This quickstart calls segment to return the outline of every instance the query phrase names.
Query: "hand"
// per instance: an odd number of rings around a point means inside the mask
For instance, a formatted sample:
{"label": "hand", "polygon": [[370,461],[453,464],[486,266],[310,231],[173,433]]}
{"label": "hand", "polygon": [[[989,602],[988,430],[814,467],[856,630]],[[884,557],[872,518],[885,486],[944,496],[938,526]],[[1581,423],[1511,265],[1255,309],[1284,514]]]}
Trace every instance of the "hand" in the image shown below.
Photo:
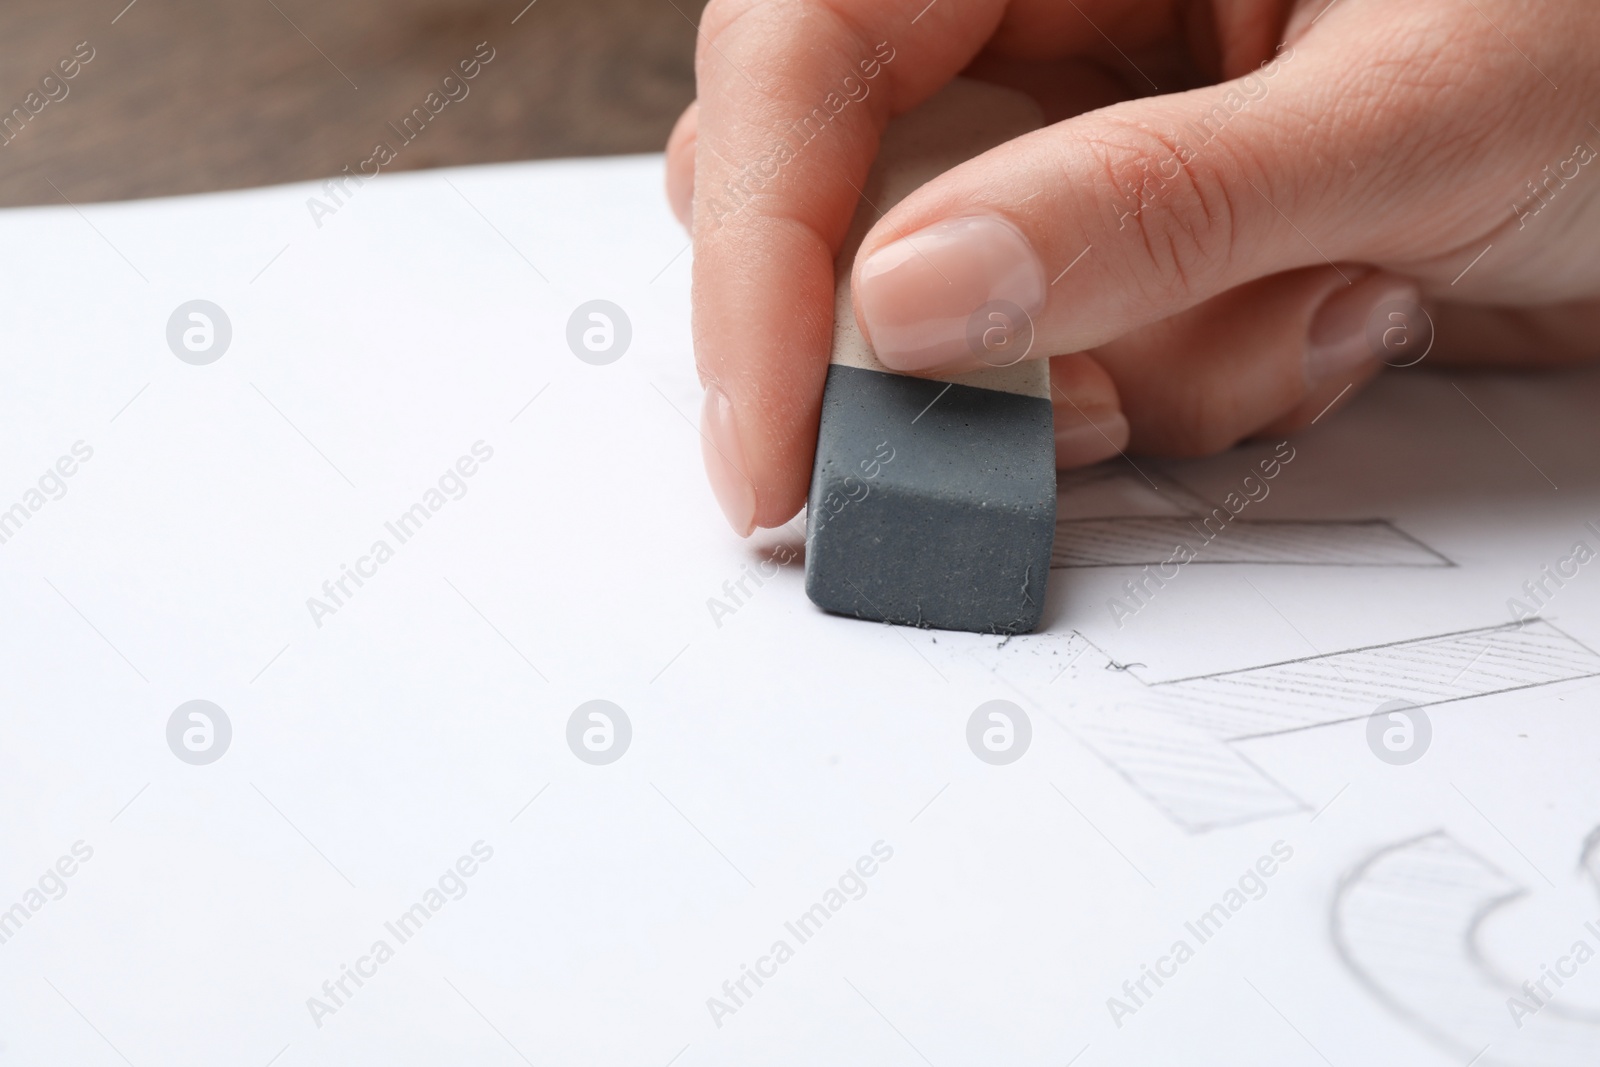
{"label": "hand", "polygon": [[1058,464],[1091,463],[1124,449],[1171,455],[1209,454],[1253,434],[1291,432],[1348,398],[1386,363],[1409,364],[1431,341],[1429,363],[1553,364],[1600,356],[1600,7],[1591,0],[1072,0],[710,0],[702,19],[697,61],[699,100],[680,120],[667,146],[669,200],[694,235],[694,344],[707,399],[701,417],[708,474],[735,531],[784,523],[805,502],[830,339],[834,260],[884,125],[962,71],[1033,92],[1054,124],[1001,146],[939,177],[888,212],[865,238],[853,277],[855,314],[885,365],[912,373],[975,367],[958,309],[1006,298],[1034,318],[1033,359],[1053,356]]}

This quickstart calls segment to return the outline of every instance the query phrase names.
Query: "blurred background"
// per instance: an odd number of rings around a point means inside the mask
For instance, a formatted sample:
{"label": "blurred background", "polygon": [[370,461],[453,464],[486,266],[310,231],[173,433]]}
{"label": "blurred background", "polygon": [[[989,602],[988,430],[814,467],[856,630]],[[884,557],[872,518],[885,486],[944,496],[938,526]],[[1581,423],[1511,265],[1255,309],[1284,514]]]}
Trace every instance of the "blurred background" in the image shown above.
{"label": "blurred background", "polygon": [[[369,158],[377,141],[399,142],[387,123],[397,124],[485,41],[496,56],[470,84],[469,96],[444,108],[384,171],[471,163],[660,150],[676,116],[693,98],[694,26],[705,0],[476,0],[133,0],[5,0],[0,5],[0,117],[12,116],[0,154],[0,206],[107,200],[201,192],[324,177]],[[72,79],[45,87],[60,100],[48,100],[40,82],[86,40],[94,56]]]}

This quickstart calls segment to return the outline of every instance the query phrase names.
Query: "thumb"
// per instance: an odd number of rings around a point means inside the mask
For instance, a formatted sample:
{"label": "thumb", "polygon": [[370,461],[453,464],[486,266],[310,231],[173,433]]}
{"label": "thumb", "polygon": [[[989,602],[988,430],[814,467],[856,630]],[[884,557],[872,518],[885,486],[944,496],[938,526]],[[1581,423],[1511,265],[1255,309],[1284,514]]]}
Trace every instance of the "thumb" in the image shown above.
{"label": "thumb", "polygon": [[1403,121],[1405,105],[1391,106],[1381,121],[1339,102],[1353,78],[1372,77],[1304,46],[1286,47],[1244,78],[1179,94],[1131,101],[1075,118],[1013,140],[931,181],[883,217],[863,243],[854,276],[856,316],[884,364],[905,372],[964,370],[980,366],[982,327],[996,306],[1019,310],[1032,322],[1031,356],[1085,351],[1248,282],[1287,270],[1359,259],[1360,227],[1343,224],[1340,214],[1371,213],[1371,201],[1355,185],[1380,181],[1386,130]]}

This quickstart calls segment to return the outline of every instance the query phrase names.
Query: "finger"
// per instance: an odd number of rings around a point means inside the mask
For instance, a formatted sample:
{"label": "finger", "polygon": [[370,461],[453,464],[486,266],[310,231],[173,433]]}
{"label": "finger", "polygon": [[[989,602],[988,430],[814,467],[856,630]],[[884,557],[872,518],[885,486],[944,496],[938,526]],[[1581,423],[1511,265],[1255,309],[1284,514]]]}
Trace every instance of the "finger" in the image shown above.
{"label": "finger", "polygon": [[1352,392],[1379,366],[1379,353],[1369,341],[1367,327],[1375,309],[1396,300],[1416,300],[1417,285],[1405,279],[1346,266],[1311,268],[1253,281],[1161,322],[1143,328],[1092,351],[1115,382],[1122,412],[1130,425],[1131,450],[1173,457],[1216,453],[1287,418],[1328,393]]}
{"label": "finger", "polygon": [[1115,382],[1102,366],[1089,354],[1079,353],[1053,358],[1050,363],[1051,397],[1054,409],[1054,429],[1057,469],[1067,469],[1089,465],[1121,453],[1129,442],[1129,424],[1122,412]]}
{"label": "finger", "polygon": [[[1054,122],[1127,98],[1122,82],[1095,64],[1075,60],[1021,61],[986,53],[969,65],[962,75],[1025,92],[1039,103],[1048,121]],[[690,104],[675,123],[665,147],[665,183],[670,206],[683,226],[691,227],[695,145],[698,128],[698,102]]]}
{"label": "finger", "polygon": [[698,126],[698,108],[696,103],[691,103],[675,123],[665,149],[665,183],[668,200],[674,214],[686,229],[691,228],[695,146]]}
{"label": "finger", "polygon": [[[1460,197],[1427,161],[1428,139],[1463,125],[1459,104],[1438,103],[1439,94],[1400,81],[1384,64],[1396,50],[1363,23],[1340,38],[1317,31],[1250,75],[1217,86],[1121,103],[1015,139],[934,180],[890,211],[865,239],[854,277],[856,313],[879,358],[893,369],[916,372],[976,369],[981,363],[967,345],[967,319],[991,301],[1009,301],[1033,318],[1038,355],[1085,350],[1181,312],[1255,279],[1300,268],[1351,261],[1383,261],[1377,253],[1471,239],[1471,231],[1448,231],[1430,222],[1455,213]],[[1459,218],[1499,218],[1477,195]],[[1373,53],[1352,64],[1352,47],[1371,44]],[[1329,159],[1351,164],[1330,175]],[[1396,152],[1400,135],[1414,139]]]}
{"label": "finger", "polygon": [[[1126,46],[1135,48],[1172,35],[1168,10],[1155,3],[1141,8],[1121,0],[1087,0],[1085,8],[1068,20],[1050,4],[1011,5],[990,45],[962,73],[966,76],[1024,91],[1040,103],[1048,122],[1054,122],[1128,98],[1124,81],[1087,57],[1114,58],[1119,47],[1100,34],[1108,26]],[[689,105],[673,127],[665,149],[669,203],[686,229],[692,210],[693,163],[698,114],[698,102]],[[1271,21],[1252,16],[1242,46],[1258,50],[1268,45],[1262,33],[1270,31]],[[1039,53],[1041,41],[1046,43],[1046,58],[1030,59],[1021,56]],[[1270,7],[1267,3],[1255,2],[1255,7]]]}
{"label": "finger", "polygon": [[882,129],[892,115],[919,103],[966,65],[1001,17],[1002,0],[927,5],[926,0],[862,0],[844,13],[822,0],[759,4],[749,0],[712,0],[703,15],[697,60],[698,108],[693,189],[693,327],[697,365],[708,390],[703,416],[709,477],[731,525],[740,533],[785,522],[805,501],[830,343],[834,295],[833,258],[846,233]]}
{"label": "finger", "polygon": [[[965,76],[1013,88],[1031,95],[1041,106],[1048,121],[1054,122],[1128,98],[1122,80],[1085,57],[1120,48],[1107,42],[1096,27],[1109,26],[1130,48],[1169,35],[1170,27],[1155,7],[1140,9],[1121,0],[1090,0],[1082,13],[1067,21],[1050,5],[1011,5],[991,44],[962,72]],[[670,205],[686,229],[691,215],[695,141],[698,123],[698,102],[692,102],[676,121],[666,145],[666,183]],[[1048,59],[1018,58],[1025,53],[1038,53],[1040,42],[1048,42]],[[1129,13],[1139,16],[1136,24],[1125,24]],[[1063,55],[1077,58],[1063,62]]]}
{"label": "finger", "polygon": [[[994,54],[983,54],[962,72],[966,77],[1012,88],[1027,94],[1039,103],[1047,121],[1057,121],[1125,99],[1127,94],[1120,81],[1095,64],[1075,60],[1028,61],[1002,58]],[[695,151],[698,128],[698,102],[690,104],[675,123],[665,147],[665,182],[668,199],[675,216],[687,230],[691,226]]]}
{"label": "finger", "polygon": [[1529,367],[1557,368],[1600,360],[1600,303],[1592,302],[1533,308],[1508,308],[1449,303],[1416,304],[1414,297],[1399,288],[1378,297],[1366,323],[1366,340],[1378,359],[1365,366],[1355,366],[1349,382],[1337,374],[1316,388],[1292,411],[1259,432],[1281,436],[1319,423],[1347,404],[1384,364],[1398,368],[1417,366],[1427,360],[1430,365]]}

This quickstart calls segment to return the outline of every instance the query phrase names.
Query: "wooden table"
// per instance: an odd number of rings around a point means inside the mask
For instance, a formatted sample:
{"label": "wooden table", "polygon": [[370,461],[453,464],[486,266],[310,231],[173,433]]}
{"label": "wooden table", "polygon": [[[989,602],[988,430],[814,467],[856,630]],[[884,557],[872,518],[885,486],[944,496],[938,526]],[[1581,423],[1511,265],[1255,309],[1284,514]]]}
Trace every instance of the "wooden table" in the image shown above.
{"label": "wooden table", "polygon": [[[418,107],[484,41],[495,56],[467,85],[468,95],[443,107],[386,171],[494,161],[660,150],[675,117],[693,97],[694,26],[704,0],[538,0],[525,8],[526,0],[133,0],[6,0],[0,7],[0,119],[9,142],[0,147],[0,206],[105,200],[199,192],[323,177],[368,158],[378,140],[398,141],[388,127]],[[94,52],[69,81],[56,67],[82,41]]]}

